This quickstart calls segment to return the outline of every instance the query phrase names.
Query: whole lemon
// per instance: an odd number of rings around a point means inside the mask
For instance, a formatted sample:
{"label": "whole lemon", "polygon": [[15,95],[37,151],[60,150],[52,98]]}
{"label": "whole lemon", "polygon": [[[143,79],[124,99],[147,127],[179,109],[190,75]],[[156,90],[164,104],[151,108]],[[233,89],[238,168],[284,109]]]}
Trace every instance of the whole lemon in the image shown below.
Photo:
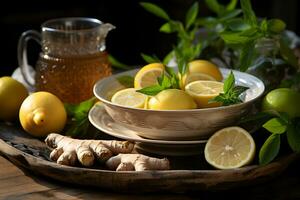
{"label": "whole lemon", "polygon": [[150,98],[148,102],[148,107],[149,109],[160,110],[178,110],[189,109],[193,109],[197,108],[197,104],[195,102],[192,97],[182,90],[176,89],[168,89],[160,92],[155,96]]}
{"label": "whole lemon", "polygon": [[262,110],[266,111],[267,110],[275,110],[279,112],[283,112],[288,113],[289,116],[293,118],[294,117],[300,117],[300,93],[297,92],[289,88],[278,88],[280,89],[275,89],[271,91],[264,97],[262,105]]}
{"label": "whole lemon", "polygon": [[66,111],[63,104],[58,97],[48,92],[36,92],[27,97],[22,104],[20,109],[19,116],[21,124],[25,131],[34,136],[41,137],[46,136],[50,133],[54,132],[58,133],[62,131],[66,123],[67,117]]}
{"label": "whole lemon", "polygon": [[24,99],[28,96],[28,92],[24,85],[21,83],[10,77],[1,77],[0,80],[0,120],[11,121],[17,118],[18,116],[19,110],[22,103]]}

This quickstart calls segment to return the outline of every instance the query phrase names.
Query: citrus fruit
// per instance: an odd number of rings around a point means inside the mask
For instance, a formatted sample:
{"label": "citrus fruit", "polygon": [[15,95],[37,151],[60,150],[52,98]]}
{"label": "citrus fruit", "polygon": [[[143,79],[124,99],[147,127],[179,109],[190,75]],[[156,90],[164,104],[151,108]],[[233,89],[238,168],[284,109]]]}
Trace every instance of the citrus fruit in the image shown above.
{"label": "citrus fruit", "polygon": [[139,89],[150,86],[155,85],[159,82],[157,82],[157,77],[161,76],[163,74],[164,70],[164,65],[160,63],[152,63],[145,66],[139,70],[134,79],[134,87],[135,89]]}
{"label": "citrus fruit", "polygon": [[229,169],[241,167],[248,164],[253,160],[255,153],[255,143],[253,139],[249,133],[245,130],[239,127],[229,127],[220,130],[213,134],[209,139],[206,144],[204,152],[206,161],[211,165],[219,169]]}
{"label": "citrus fruit", "polygon": [[184,86],[192,82],[199,80],[207,80],[216,81],[216,79],[209,75],[202,73],[188,73],[190,74],[186,74],[182,77],[182,81],[183,85]]}
{"label": "citrus fruit", "polygon": [[119,91],[114,94],[111,100],[111,102],[116,104],[128,107],[139,108],[144,108],[147,100],[148,96],[138,92],[137,93],[135,88],[128,88]]}
{"label": "citrus fruit", "polygon": [[267,110],[275,110],[279,112],[286,112],[291,117],[300,117],[300,93],[297,92],[289,88],[281,88],[270,91],[265,97],[264,97],[262,105],[262,110],[266,111]]}
{"label": "citrus fruit", "polygon": [[218,67],[214,64],[213,63],[206,60],[196,60],[189,62],[187,72],[187,74],[202,73],[208,75],[212,77],[217,81],[222,81],[223,77]]}
{"label": "citrus fruit", "polygon": [[41,137],[48,135],[50,133],[54,132],[58,133],[62,131],[65,125],[67,118],[66,111],[62,102],[54,95],[48,92],[36,92],[27,97],[22,104],[19,113],[19,117],[21,124],[25,131],[29,133],[34,136]]}
{"label": "citrus fruit", "polygon": [[185,86],[185,90],[189,95],[193,97],[197,104],[199,108],[205,108],[216,107],[221,106],[221,103],[215,102],[217,103],[208,103],[210,102],[208,101],[217,96],[221,93],[223,92],[223,84],[222,82],[212,81],[203,81],[199,80],[201,81],[196,81],[192,82]]}
{"label": "citrus fruit", "polygon": [[160,110],[176,110],[191,109],[195,109],[197,106],[192,97],[182,90],[176,89],[168,89],[160,92],[156,95],[150,98],[148,102],[148,107],[149,109]]}
{"label": "citrus fruit", "polygon": [[1,77],[0,80],[0,120],[11,121],[17,118],[18,116],[19,110],[22,103],[24,99],[28,96],[28,92],[24,85],[21,83],[10,77]]}

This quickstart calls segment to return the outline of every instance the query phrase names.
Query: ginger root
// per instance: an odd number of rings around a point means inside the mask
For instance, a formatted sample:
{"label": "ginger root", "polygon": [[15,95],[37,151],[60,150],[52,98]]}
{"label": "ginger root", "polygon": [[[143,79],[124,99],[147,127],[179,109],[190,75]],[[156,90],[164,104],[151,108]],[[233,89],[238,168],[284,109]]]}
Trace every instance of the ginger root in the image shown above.
{"label": "ginger root", "polygon": [[106,161],[106,165],[109,169],[119,171],[136,171],[155,170],[166,170],[170,169],[170,165],[169,160],[165,158],[161,159],[151,157],[140,154],[119,154],[119,155],[112,157]]}
{"label": "ginger root", "polygon": [[59,164],[72,166],[76,164],[77,160],[84,166],[88,167],[94,164],[95,157],[100,162],[105,162],[114,155],[121,153],[131,153],[134,147],[134,144],[127,141],[105,140],[84,140],[74,139],[54,133],[50,133],[44,142],[50,147],[55,149],[50,153],[50,159],[54,160]]}

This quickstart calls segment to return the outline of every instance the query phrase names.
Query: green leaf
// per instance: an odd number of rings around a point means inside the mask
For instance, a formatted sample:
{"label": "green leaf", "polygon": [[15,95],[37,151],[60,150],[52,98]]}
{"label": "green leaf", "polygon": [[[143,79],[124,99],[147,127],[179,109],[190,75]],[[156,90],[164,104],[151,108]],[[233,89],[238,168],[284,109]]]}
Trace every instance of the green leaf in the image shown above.
{"label": "green leaf", "polygon": [[281,21],[283,20],[277,19],[270,19],[272,20],[268,20],[267,23],[267,27],[268,31],[269,31],[273,33],[281,33],[285,30],[286,26],[285,22]]}
{"label": "green leaf", "polygon": [[221,21],[225,21],[229,19],[231,19],[237,16],[242,13],[242,10],[240,9],[236,9],[231,11],[226,11],[222,16],[222,17],[218,19]]}
{"label": "green leaf", "polygon": [[232,0],[227,4],[226,9],[226,11],[231,11],[235,9],[237,4],[238,0]]}
{"label": "green leaf", "polygon": [[298,60],[293,51],[285,42],[283,39],[280,39],[280,51],[281,55],[284,59],[287,62],[291,65],[292,65],[297,71],[299,67]]}
{"label": "green leaf", "polygon": [[168,15],[163,9],[156,5],[151,3],[145,2],[141,2],[140,4],[144,9],[153,14],[157,16],[158,17],[162,18],[166,20],[170,20],[170,17]]}
{"label": "green leaf", "polygon": [[141,54],[142,58],[148,63],[152,63],[161,62],[156,56],[152,56],[142,53]]}
{"label": "green leaf", "polygon": [[108,57],[109,62],[110,62],[113,67],[121,69],[126,69],[124,70],[129,69],[131,68],[131,67],[123,63],[122,63],[116,59],[116,58],[109,54]]}
{"label": "green leaf", "polygon": [[216,13],[216,14],[221,15],[222,11],[223,13],[224,7],[220,4],[219,4],[217,0],[205,0],[206,3],[209,9]]}
{"label": "green leaf", "polygon": [[241,45],[246,43],[250,41],[248,40],[250,40],[252,39],[246,36],[240,35],[243,33],[239,32],[233,32],[229,31],[225,31],[221,33],[220,34],[221,38],[228,44],[230,45],[234,44],[233,45],[237,44],[235,45]]}
{"label": "green leaf", "polygon": [[239,56],[240,63],[239,67],[240,71],[245,71],[251,66],[253,59],[255,55],[255,42],[253,41],[248,41],[244,46],[241,51],[240,58]]}
{"label": "green leaf", "polygon": [[232,71],[231,71],[229,75],[224,82],[224,84],[223,89],[225,94],[232,90],[234,88],[235,82],[235,78]]}
{"label": "green leaf", "polygon": [[136,91],[147,95],[153,96],[164,90],[165,88],[159,85],[156,85],[147,87],[144,88]]}
{"label": "green leaf", "polygon": [[172,26],[172,24],[168,22],[164,24],[160,27],[159,31],[165,33],[172,33],[176,31]]}
{"label": "green leaf", "polygon": [[130,88],[134,87],[134,77],[128,75],[124,75],[124,76],[117,77],[118,82],[124,86],[128,88]]}
{"label": "green leaf", "polygon": [[229,20],[227,23],[228,27],[233,31],[243,31],[251,28],[251,27],[248,23],[244,23],[246,22],[240,18],[236,18],[236,19]]}
{"label": "green leaf", "polygon": [[264,124],[263,127],[269,131],[270,132],[274,134],[281,134],[285,132],[286,132],[287,126],[287,124],[280,118],[274,118],[272,119],[271,119]]}
{"label": "green leaf", "polygon": [[167,65],[169,62],[174,56],[174,51],[173,50],[171,51],[167,54],[163,60],[163,64]]}
{"label": "green leaf", "polygon": [[185,22],[187,30],[195,21],[195,20],[197,17],[199,9],[199,5],[198,2],[195,2],[190,8],[187,13],[186,16]]}
{"label": "green leaf", "polygon": [[250,0],[243,0],[239,1],[241,2],[241,7],[243,11],[244,15],[244,20],[245,18],[246,23],[248,23],[252,26],[256,26],[257,25],[257,21],[256,16],[252,8]]}
{"label": "green leaf", "polygon": [[172,86],[171,81],[168,77],[169,76],[167,76],[164,74],[163,73],[161,84],[160,85],[164,88],[170,88]]}
{"label": "green leaf", "polygon": [[273,134],[269,136],[261,148],[259,154],[259,162],[261,165],[265,165],[269,163],[278,155],[280,148],[280,135],[278,134]]}
{"label": "green leaf", "polygon": [[176,74],[173,68],[171,67],[165,66],[165,71],[171,76],[176,76]]}
{"label": "green leaf", "polygon": [[295,124],[290,124],[287,129],[287,138],[289,145],[294,152],[300,152],[300,126],[299,122]]}

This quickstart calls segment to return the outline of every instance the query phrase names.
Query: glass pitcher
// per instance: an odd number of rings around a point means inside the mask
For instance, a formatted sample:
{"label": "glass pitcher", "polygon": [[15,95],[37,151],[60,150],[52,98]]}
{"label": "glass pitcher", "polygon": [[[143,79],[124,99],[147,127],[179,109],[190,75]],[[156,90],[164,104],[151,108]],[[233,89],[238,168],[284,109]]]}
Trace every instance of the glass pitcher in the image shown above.
{"label": "glass pitcher", "polygon": [[[47,91],[52,93],[59,97],[64,103],[78,103],[93,96],[93,86],[98,79],[111,75],[111,67],[108,60],[108,56],[105,50],[105,39],[109,31],[116,27],[108,23],[103,23],[97,19],[87,18],[61,18],[47,21],[41,25],[41,33],[31,30],[24,32],[19,39],[18,50],[18,60],[21,71],[24,78],[27,83],[38,91]],[[30,74],[27,59],[27,43],[31,38],[42,45],[42,51],[36,64],[34,77]]]}

